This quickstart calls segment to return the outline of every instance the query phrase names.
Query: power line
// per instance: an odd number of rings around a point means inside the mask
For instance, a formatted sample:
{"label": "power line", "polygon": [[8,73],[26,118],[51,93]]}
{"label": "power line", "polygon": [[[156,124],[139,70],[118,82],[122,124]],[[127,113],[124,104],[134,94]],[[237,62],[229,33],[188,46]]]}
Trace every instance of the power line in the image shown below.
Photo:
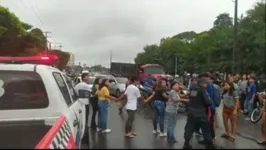
{"label": "power line", "polygon": [[[33,2],[32,4],[31,0],[28,0],[29,2],[30,7],[34,14],[36,16],[42,27],[43,29],[44,25],[44,24],[40,16],[34,7]],[[27,6],[23,0],[21,0],[22,4],[27,8]]]}

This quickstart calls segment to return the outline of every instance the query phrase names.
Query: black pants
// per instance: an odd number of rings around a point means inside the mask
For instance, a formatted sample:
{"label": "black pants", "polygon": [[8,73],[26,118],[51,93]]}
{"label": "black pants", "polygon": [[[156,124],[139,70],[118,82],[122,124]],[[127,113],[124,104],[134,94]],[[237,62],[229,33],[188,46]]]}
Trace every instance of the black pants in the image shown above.
{"label": "black pants", "polygon": [[246,98],[246,94],[242,93],[241,92],[240,99],[240,109],[243,110],[244,110],[244,106]]}
{"label": "black pants", "polygon": [[214,140],[215,137],[215,132],[214,125],[215,115],[215,111],[212,110],[211,113],[211,115],[209,123],[210,128],[211,136]]}
{"label": "black pants", "polygon": [[92,129],[96,129],[97,127],[96,121],[96,117],[98,110],[98,105],[96,104],[91,104],[93,112],[92,111],[91,121],[91,125],[90,125]]}
{"label": "black pants", "polygon": [[88,125],[89,111],[89,105],[85,105],[85,131],[84,135],[82,139],[82,143],[88,145],[89,145],[89,134]]}
{"label": "black pants", "polygon": [[198,126],[195,128],[195,132],[200,132],[200,127]]}
{"label": "black pants", "polygon": [[210,148],[214,147],[212,140],[211,133],[207,116],[202,116],[200,117],[192,114],[188,114],[186,126],[185,124],[185,131],[184,135],[185,141],[185,145],[189,145],[190,140],[197,127],[199,127],[202,131],[203,136],[205,141],[206,141],[206,147]]}
{"label": "black pants", "polygon": [[86,124],[86,128],[88,126],[88,122],[89,114],[89,105],[85,105],[85,114]]}
{"label": "black pants", "polygon": [[136,110],[129,110],[127,109],[128,118],[126,124],[125,128],[125,132],[126,134],[130,132],[131,130],[132,132],[132,126],[134,119]]}

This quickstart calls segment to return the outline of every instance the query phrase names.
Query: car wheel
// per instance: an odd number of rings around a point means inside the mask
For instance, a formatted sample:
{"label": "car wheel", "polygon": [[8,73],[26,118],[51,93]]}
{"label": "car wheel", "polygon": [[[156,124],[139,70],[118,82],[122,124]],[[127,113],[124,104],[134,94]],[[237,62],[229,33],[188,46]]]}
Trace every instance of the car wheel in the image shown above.
{"label": "car wheel", "polygon": [[118,88],[116,91],[116,95],[118,98],[121,94],[120,90]]}

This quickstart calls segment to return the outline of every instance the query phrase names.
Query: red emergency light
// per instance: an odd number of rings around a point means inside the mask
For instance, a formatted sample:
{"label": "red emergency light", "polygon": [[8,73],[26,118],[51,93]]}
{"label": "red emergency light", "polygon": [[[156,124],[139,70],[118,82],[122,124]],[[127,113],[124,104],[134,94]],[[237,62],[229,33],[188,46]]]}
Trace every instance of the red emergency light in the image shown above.
{"label": "red emergency light", "polygon": [[0,63],[17,64],[28,64],[26,63],[32,64],[36,64],[53,65],[58,59],[59,58],[55,55],[50,55],[46,56],[37,56],[21,57],[0,57]]}

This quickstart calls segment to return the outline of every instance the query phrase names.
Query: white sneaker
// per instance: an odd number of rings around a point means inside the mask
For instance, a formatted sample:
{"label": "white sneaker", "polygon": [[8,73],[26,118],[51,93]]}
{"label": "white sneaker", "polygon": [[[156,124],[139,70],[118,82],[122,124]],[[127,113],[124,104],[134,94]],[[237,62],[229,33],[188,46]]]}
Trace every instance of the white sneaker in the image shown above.
{"label": "white sneaker", "polygon": [[252,120],[248,117],[244,118],[244,119],[248,121]]}
{"label": "white sneaker", "polygon": [[101,132],[106,133],[108,133],[112,131],[110,129],[106,129]]}
{"label": "white sneaker", "polygon": [[163,137],[168,135],[165,133],[160,133],[159,136]]}
{"label": "white sneaker", "polygon": [[153,134],[161,133],[160,132],[160,130],[153,130]]}

